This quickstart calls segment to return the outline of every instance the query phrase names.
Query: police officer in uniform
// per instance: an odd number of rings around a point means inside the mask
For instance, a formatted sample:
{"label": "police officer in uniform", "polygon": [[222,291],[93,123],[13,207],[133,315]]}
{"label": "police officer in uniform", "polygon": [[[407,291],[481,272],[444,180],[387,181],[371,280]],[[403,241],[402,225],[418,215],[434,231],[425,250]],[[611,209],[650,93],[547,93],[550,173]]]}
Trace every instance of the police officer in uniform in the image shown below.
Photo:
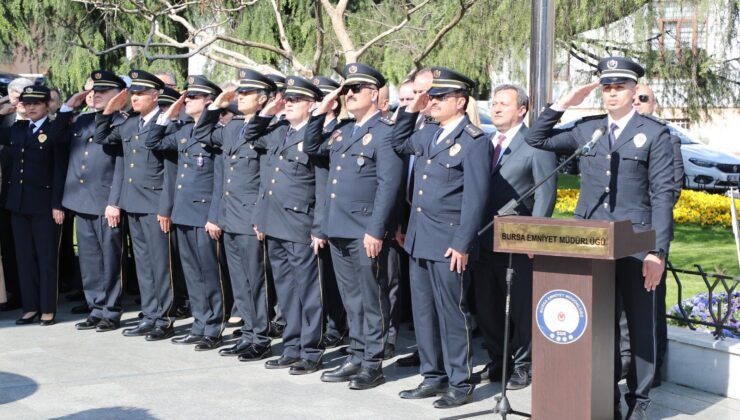
{"label": "police officer in uniform", "polygon": [[[259,72],[249,69],[241,69],[239,73],[239,85],[236,92],[228,91],[221,94],[208,108],[201,123],[195,130],[195,136],[210,135],[209,141],[222,148],[221,202],[217,223],[223,229],[225,253],[228,262],[234,299],[243,321],[240,338],[234,345],[219,351],[222,356],[238,356],[240,361],[260,360],[272,355],[271,344],[265,261],[267,251],[265,242],[258,239],[251,223],[259,192],[261,159],[265,155],[254,146],[254,139],[244,139],[242,135],[248,124],[267,103],[271,92],[276,90],[275,84]],[[237,96],[237,104],[240,115],[235,115],[229,123],[206,134],[208,125],[218,121],[221,111],[229,107],[234,96]]]}
{"label": "police officer in uniform", "polygon": [[[321,276],[326,325],[321,344],[322,348],[327,349],[335,347],[342,343],[348,331],[347,322],[347,316],[340,295],[331,258],[331,252],[328,246],[319,250],[320,275]],[[334,109],[328,111],[324,123],[323,135],[327,135],[331,133],[338,123],[338,116],[341,109],[341,101],[335,101]],[[340,87],[339,83],[326,76],[313,77],[312,82],[326,95]],[[325,183],[328,178],[329,168],[328,157],[318,160],[317,165],[321,170],[317,172],[317,182]]]}
{"label": "police officer in uniform", "polygon": [[[420,95],[408,106],[399,111],[394,139],[398,153],[415,155],[412,209],[404,246],[411,257],[410,271],[413,317],[420,358],[420,371],[425,380],[416,388],[400,392],[401,398],[415,399],[444,394],[433,403],[436,408],[449,408],[471,402],[474,386],[471,382],[472,358],[470,314],[467,307],[466,296],[470,281],[467,266],[477,255],[477,231],[482,223],[489,191],[491,144],[481,130],[472,124],[465,113],[469,94],[475,83],[464,75],[442,67],[432,68],[433,83],[426,95]],[[419,110],[424,109],[431,102],[431,116],[437,121],[427,123],[424,128],[412,134]]]}
{"label": "police officer in uniform", "polygon": [[[179,252],[194,319],[189,334],[172,340],[175,344],[195,344],[195,351],[213,350],[221,345],[221,336],[225,322],[224,290],[222,268],[219,263],[221,230],[217,223],[220,202],[221,170],[220,148],[198,141],[192,132],[206,108],[222,91],[217,85],[200,75],[188,76],[188,91],[164,113],[158,117],[157,124],[149,133],[145,143],[147,148],[154,151],[178,151],[177,170],[172,219],[177,232]],[[184,102],[185,112],[191,120],[185,122],[174,133],[166,134],[169,119],[177,119]],[[211,131],[216,123],[210,125]]]}
{"label": "police officer in uniform", "polygon": [[[305,151],[304,144],[308,138],[321,138],[323,117],[309,117],[311,108],[323,94],[311,81],[291,75],[287,79],[284,98],[277,97],[249,123],[262,130],[268,127],[275,114],[285,109],[285,119],[275,123],[266,133],[255,142],[255,147],[266,150],[267,158],[264,168],[257,208],[252,220],[259,235],[266,235],[269,259],[274,273],[278,304],[286,323],[283,338],[284,349],[281,357],[267,361],[264,366],[269,369],[290,368],[290,373],[298,375],[316,372],[321,366],[322,351],[320,347],[323,319],[320,280],[318,276],[317,250],[326,245],[326,237],[321,231],[321,215],[317,213],[319,204],[324,200],[322,195],[323,185],[316,185],[316,160]],[[250,140],[253,134],[245,134],[244,138]]]}
{"label": "police officer in uniform", "polygon": [[[126,211],[134,253],[142,307],[143,317],[136,327],[123,330],[123,336],[145,336],[149,342],[170,338],[174,332],[171,310],[173,299],[172,279],[170,273],[170,254],[169,250],[170,216],[172,208],[172,192],[168,186],[171,182],[166,181],[166,176],[174,176],[175,169],[172,155],[147,149],[144,143],[150,130],[156,123],[156,117],[160,112],[157,102],[158,95],[164,86],[163,82],[150,73],[140,70],[133,70],[129,74],[132,81],[129,89],[123,91],[111,99],[105,109],[95,117],[96,127],[94,142],[104,145],[122,145],[123,151],[124,171],[120,203],[122,209]],[[129,90],[131,94],[132,114],[120,126],[113,123],[116,114],[127,104]]]}
{"label": "police officer in uniform", "polygon": [[[636,113],[632,106],[637,79],[644,74],[644,69],[637,63],[623,57],[607,57],[598,62],[599,80],[571,91],[542,113],[525,138],[528,144],[538,148],[569,153],[589,141],[600,129],[603,134],[592,149],[581,156],[582,186],[575,212],[575,218],[601,220],[631,220],[635,231],[655,229],[656,242],[653,250],[617,260],[615,270],[617,302],[622,301],[628,322],[632,361],[627,377],[628,392],[625,397],[629,410],[626,418],[645,419],[650,401],[648,394],[654,377],[656,352],[655,321],[655,291],[665,267],[665,253],[669,245],[672,227],[673,185],[673,154],[667,126],[653,118]],[[600,84],[602,92],[602,99],[608,114],[584,118],[570,129],[558,130],[552,128],[567,108],[579,104]],[[617,329],[615,360],[617,378],[621,369],[618,342],[619,327]],[[615,379],[615,415],[619,412],[619,389]],[[615,325],[620,317],[617,312]]]}
{"label": "police officer in uniform", "polygon": [[[95,133],[95,113],[87,113],[79,116],[69,131],[69,161],[62,205],[75,213],[75,223],[80,267],[83,289],[90,312],[86,320],[75,325],[78,330],[95,329],[99,332],[111,331],[119,327],[122,310],[120,299],[122,291],[121,264],[122,258],[122,235],[120,201],[123,172],[123,157],[120,145],[100,145],[93,142]],[[96,70],[91,73],[94,108],[103,110],[110,99],[126,87],[125,81],[108,70]],[[82,104],[69,102],[61,107],[61,115]],[[111,124],[120,125],[126,118],[126,114],[116,113]],[[84,100],[85,91],[80,96]]]}
{"label": "police officer in uniform", "polygon": [[[343,365],[322,375],[322,380],[328,382],[349,381],[349,389],[370,389],[385,382],[382,368],[389,317],[388,284],[388,250],[391,236],[395,231],[394,207],[401,181],[403,164],[401,158],[392,150],[393,123],[383,117],[378,107],[379,90],[386,84],[385,78],[376,70],[364,64],[354,63],[345,66],[343,73],[347,107],[356,119],[339,124],[329,136],[329,140],[321,144],[304,143],[306,150],[330,156],[329,181],[326,186],[328,195],[324,231],[329,236],[336,277],[349,322],[351,351]],[[324,100],[314,115],[329,112],[341,91],[336,90]]]}
{"label": "police officer in uniform", "polygon": [[11,126],[0,130],[0,144],[8,147],[11,163],[5,208],[11,212],[11,223],[15,245],[22,305],[25,314],[15,322],[19,325],[30,324],[40,313],[41,325],[51,325],[55,323],[58,292],[57,266],[58,262],[59,228],[64,218],[62,199],[67,158],[66,148],[63,143],[68,120],[59,117],[52,123],[48,119],[50,92],[48,88],[41,86],[31,86],[24,88],[19,99],[26,110],[27,121],[17,121]]}

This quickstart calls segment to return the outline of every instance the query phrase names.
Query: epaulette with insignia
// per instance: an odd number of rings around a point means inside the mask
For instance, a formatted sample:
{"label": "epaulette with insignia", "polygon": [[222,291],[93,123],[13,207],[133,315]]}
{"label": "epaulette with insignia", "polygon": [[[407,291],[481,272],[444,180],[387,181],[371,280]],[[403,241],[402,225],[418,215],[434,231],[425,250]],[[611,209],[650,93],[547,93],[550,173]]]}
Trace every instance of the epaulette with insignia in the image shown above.
{"label": "epaulette with insignia", "polygon": [[477,138],[483,135],[484,133],[481,129],[472,124],[467,124],[464,130],[473,138]]}
{"label": "epaulette with insignia", "polygon": [[668,122],[660,118],[653,115],[650,115],[642,114],[643,117],[647,118],[656,122],[662,125],[667,125]]}
{"label": "epaulette with insignia", "polygon": [[232,118],[232,120],[243,120],[241,121],[245,120],[245,116],[243,115],[234,115]]}
{"label": "epaulette with insignia", "polygon": [[382,122],[390,126],[394,125],[395,124],[394,121],[389,118],[385,117],[381,117],[380,120]]}
{"label": "epaulette with insignia", "polygon": [[598,115],[594,115],[583,117],[581,118],[580,122],[588,121],[591,120],[602,119],[607,117],[607,114],[596,114]]}

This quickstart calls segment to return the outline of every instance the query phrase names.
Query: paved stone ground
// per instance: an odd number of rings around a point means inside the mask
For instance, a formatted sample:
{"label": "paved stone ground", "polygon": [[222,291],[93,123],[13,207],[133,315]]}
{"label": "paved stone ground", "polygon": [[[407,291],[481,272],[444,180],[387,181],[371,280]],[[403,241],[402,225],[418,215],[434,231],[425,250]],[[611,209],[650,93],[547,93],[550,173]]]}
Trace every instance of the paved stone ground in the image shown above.
{"label": "paved stone ground", "polygon": [[[285,371],[267,371],[262,362],[241,363],[232,358],[219,357],[215,352],[196,353],[190,346],[175,346],[168,342],[149,343],[140,338],[125,338],[118,332],[75,331],[73,324],[83,317],[69,315],[70,303],[61,306],[57,325],[49,327],[13,325],[18,313],[0,313],[0,419],[222,419],[361,419],[498,418],[489,412],[500,389],[499,384],[484,384],[475,390],[475,402],[453,410],[437,410],[432,407],[432,399],[412,401],[401,400],[397,395],[400,390],[414,387],[422,380],[415,369],[397,367],[393,360],[386,363],[387,384],[368,391],[351,391],[343,384],[326,384],[319,381],[319,373],[305,376],[291,376]],[[652,419],[740,419],[740,401],[720,397],[672,384],[665,384],[652,393],[655,399],[650,411]],[[514,409],[530,411],[530,388],[508,394]],[[412,351],[412,333],[405,324],[399,342],[399,357]],[[334,348],[325,355],[325,367],[330,368],[341,362],[340,356]],[[480,340],[475,340],[477,370],[483,366]],[[191,320],[184,320],[177,323],[177,331],[184,334]],[[136,311],[124,314],[126,324],[135,323]],[[282,346],[278,343],[273,348],[278,355]]]}

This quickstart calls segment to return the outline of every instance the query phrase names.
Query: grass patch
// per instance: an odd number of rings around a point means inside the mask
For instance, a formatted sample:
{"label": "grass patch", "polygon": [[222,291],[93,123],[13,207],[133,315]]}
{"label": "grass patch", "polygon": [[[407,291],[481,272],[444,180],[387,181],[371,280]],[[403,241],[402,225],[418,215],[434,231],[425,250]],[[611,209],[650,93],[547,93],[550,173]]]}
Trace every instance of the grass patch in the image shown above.
{"label": "grass patch", "polygon": [[[677,268],[695,271],[695,264],[699,264],[705,272],[736,276],[740,274],[735,248],[734,238],[731,229],[720,227],[702,227],[694,225],[674,225],[674,239],[671,243],[669,259],[673,266]],[[696,294],[708,291],[701,276],[681,274],[679,278],[682,285],[682,298],[686,299]],[[669,308],[677,304],[678,289],[677,284],[670,272],[667,280],[666,307]],[[553,218],[572,218],[572,213],[554,212]],[[725,290],[720,285],[717,292]]]}
{"label": "grass patch", "polygon": [[580,176],[576,175],[558,174],[557,177],[557,189],[580,189]]}

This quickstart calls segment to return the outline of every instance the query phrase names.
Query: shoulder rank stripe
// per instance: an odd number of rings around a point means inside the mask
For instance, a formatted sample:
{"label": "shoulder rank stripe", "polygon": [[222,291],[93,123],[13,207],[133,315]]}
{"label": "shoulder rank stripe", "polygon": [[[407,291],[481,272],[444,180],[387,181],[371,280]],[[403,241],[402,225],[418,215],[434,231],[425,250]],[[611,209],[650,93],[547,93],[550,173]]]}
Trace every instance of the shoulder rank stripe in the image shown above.
{"label": "shoulder rank stripe", "polygon": [[473,138],[477,138],[483,135],[483,131],[474,125],[472,124],[467,124],[464,130]]}

